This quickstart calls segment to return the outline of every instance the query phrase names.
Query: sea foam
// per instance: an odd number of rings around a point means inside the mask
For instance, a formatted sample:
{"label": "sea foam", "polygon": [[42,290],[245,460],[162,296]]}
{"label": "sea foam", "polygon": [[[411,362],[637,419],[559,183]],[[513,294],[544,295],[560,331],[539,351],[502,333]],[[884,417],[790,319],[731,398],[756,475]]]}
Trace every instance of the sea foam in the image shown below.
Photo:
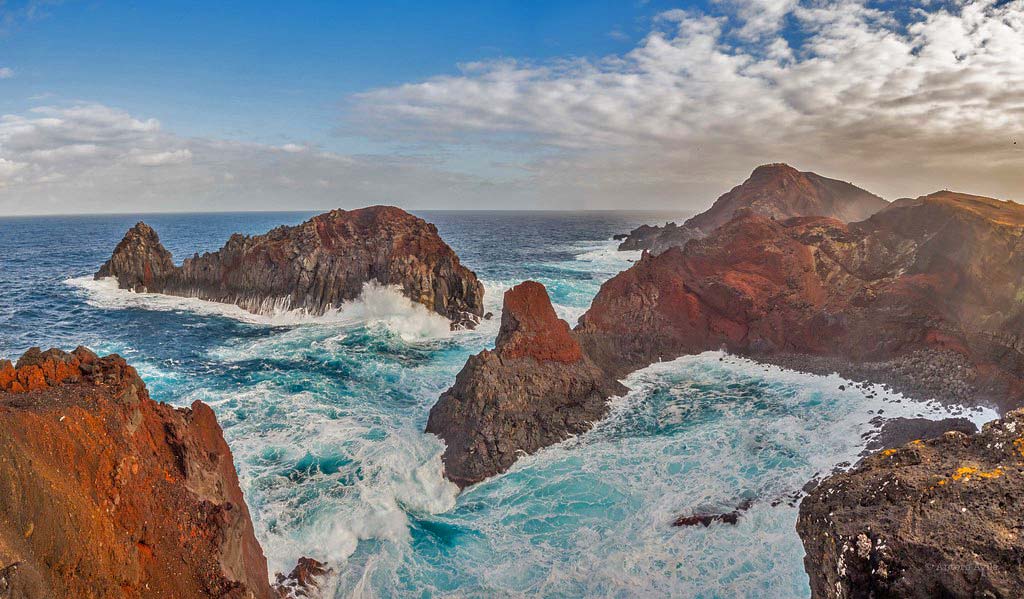
{"label": "sea foam", "polygon": [[265,314],[255,314],[236,305],[209,301],[192,297],[183,297],[154,293],[140,293],[119,288],[116,279],[111,277],[95,280],[90,276],[66,279],[65,283],[83,292],[89,305],[106,309],[140,309],[160,311],[186,311],[200,315],[224,317],[251,324],[274,326],[291,326],[307,324],[326,324],[383,326],[406,340],[446,337],[451,333],[448,320],[404,296],[397,286],[387,286],[372,282],[366,282],[359,297],[321,315],[312,314],[304,310],[278,310]]}

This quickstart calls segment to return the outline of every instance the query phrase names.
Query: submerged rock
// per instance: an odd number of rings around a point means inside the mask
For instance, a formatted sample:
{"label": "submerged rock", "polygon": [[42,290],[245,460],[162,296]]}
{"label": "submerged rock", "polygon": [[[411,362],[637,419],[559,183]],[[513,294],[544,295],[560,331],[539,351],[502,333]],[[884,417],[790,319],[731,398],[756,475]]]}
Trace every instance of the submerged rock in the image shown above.
{"label": "submerged rock", "polygon": [[710,209],[688,220],[681,226],[669,223],[662,227],[643,225],[632,231],[619,246],[619,250],[647,250],[656,255],[672,247],[683,247],[691,239],[700,239],[731,220],[737,210],[748,210],[752,213],[778,220],[801,216],[817,216],[830,217],[845,222],[861,221],[888,205],[885,200],[851,184],[821,176],[811,172],[801,172],[785,164],[770,164],[757,167],[745,182],[718,198]]}
{"label": "submerged rock", "polygon": [[229,450],[211,408],[197,400],[187,410],[153,402],[137,372],[117,355],[100,358],[83,347],[71,352],[30,350],[15,364],[0,361],[0,487],[0,596],[27,599],[58,597],[200,597],[273,598],[265,557],[256,539]]}
{"label": "submerged rock", "polygon": [[426,431],[441,437],[447,444],[443,457],[446,477],[463,487],[504,471],[523,453],[530,453],[588,429],[608,412],[607,400],[610,396],[623,393],[626,389],[598,368],[584,354],[566,322],[557,318],[544,285],[528,280],[505,292],[500,328],[494,350],[486,350],[470,358],[451,387],[431,409]]}
{"label": "submerged rock", "polygon": [[483,315],[483,287],[472,271],[462,265],[453,250],[441,239],[435,226],[396,207],[378,206],[349,211],[333,210],[293,227],[283,226],[258,236],[233,235],[221,250],[185,259],[181,267],[175,267],[170,254],[161,244],[155,230],[141,222],[129,230],[110,258],[95,275],[96,279],[114,277],[122,289],[187,297],[232,304],[258,314],[296,309],[319,315],[359,296],[368,282],[397,286],[406,297],[451,320],[453,328],[473,328]]}
{"label": "submerged rock", "polygon": [[1024,547],[1019,540],[1024,528],[1024,411],[1013,411],[1002,420],[984,425],[982,432],[973,436],[951,431],[936,439],[912,442],[897,449],[888,449],[866,458],[851,471],[834,474],[823,481],[801,502],[797,528],[806,550],[805,564],[814,599],[889,597],[978,597],[1011,598],[1024,596]]}

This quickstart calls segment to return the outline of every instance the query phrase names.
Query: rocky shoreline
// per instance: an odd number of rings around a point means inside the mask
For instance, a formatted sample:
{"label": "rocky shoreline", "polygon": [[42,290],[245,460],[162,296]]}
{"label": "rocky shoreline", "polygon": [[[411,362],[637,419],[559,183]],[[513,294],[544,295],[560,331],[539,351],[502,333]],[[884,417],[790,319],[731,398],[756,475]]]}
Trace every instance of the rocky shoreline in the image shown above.
{"label": "rocky shoreline", "polygon": [[397,287],[405,297],[450,320],[452,329],[474,328],[483,316],[483,287],[474,272],[462,265],[455,253],[440,237],[435,226],[400,209],[383,205],[348,211],[336,210],[319,215],[295,227],[282,226],[260,236],[233,235],[220,251],[186,258],[180,267],[174,265],[171,254],[162,246],[155,230],[141,222],[128,231],[107,262],[94,274],[96,279],[115,277],[121,289],[194,298],[237,305],[259,315],[297,309],[316,315],[340,308],[345,302],[357,299],[369,283]]}

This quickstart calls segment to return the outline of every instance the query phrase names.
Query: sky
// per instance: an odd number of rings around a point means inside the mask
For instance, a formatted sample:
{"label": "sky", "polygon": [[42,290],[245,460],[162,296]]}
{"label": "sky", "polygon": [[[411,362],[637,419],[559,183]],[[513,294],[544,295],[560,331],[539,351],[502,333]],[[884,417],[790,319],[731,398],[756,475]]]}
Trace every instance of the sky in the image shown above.
{"label": "sky", "polygon": [[0,0],[0,215],[120,212],[323,209],[385,203],[413,209],[703,209],[762,163],[781,162],[854,183],[891,200],[950,189],[1024,202],[1024,0],[791,0],[392,2],[145,2]]}

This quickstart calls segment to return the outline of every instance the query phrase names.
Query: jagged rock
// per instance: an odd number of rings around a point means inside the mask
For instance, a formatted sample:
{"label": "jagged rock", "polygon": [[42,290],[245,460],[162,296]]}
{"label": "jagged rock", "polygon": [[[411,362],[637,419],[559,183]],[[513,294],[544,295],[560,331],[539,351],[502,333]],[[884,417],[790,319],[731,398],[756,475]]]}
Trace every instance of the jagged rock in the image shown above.
{"label": "jagged rock", "polygon": [[81,346],[73,352],[29,350],[14,367],[8,360],[0,363],[0,534],[0,596],[21,599],[60,597],[199,597],[272,598],[265,558],[257,541],[228,448],[211,408],[197,401],[187,410],[153,402],[137,372],[117,355],[100,358]]}
{"label": "jagged rock", "polygon": [[528,280],[505,292],[500,328],[494,350],[486,350],[470,358],[451,388],[443,394],[431,410],[426,431],[440,436],[447,445],[443,458],[446,477],[463,487],[504,471],[524,452],[530,453],[588,429],[607,412],[607,398],[625,391],[624,387],[596,367],[582,352],[567,323],[557,318],[544,285]]}
{"label": "jagged rock", "polygon": [[841,374],[865,364],[914,360],[920,367],[891,369],[893,387],[917,396],[922,389],[956,401],[970,400],[1006,409],[1018,406],[1024,396],[1024,340],[1019,336],[1024,310],[1020,282],[1024,267],[1024,207],[1014,203],[944,191],[923,198],[900,200],[863,222],[847,225],[833,219],[808,217],[779,221],[744,211],[705,238],[655,256],[649,255],[604,284],[577,329],[581,343],[592,360],[618,376],[660,360],[718,348],[814,372],[821,359]]}
{"label": "jagged rock", "polygon": [[682,247],[692,239],[700,239],[731,220],[737,210],[749,210],[755,214],[778,220],[801,216],[821,216],[834,218],[843,222],[853,222],[865,219],[886,206],[887,201],[849,183],[827,178],[810,172],[801,172],[785,164],[770,164],[757,167],[745,182],[718,198],[710,209],[688,220],[681,226],[669,223],[663,227],[641,226],[631,232],[619,246],[620,250],[647,250],[656,255],[672,247]]}
{"label": "jagged rock", "polygon": [[[1006,411],[1024,402],[1024,311],[1024,205],[944,191],[922,198],[900,200],[865,221],[848,225],[831,218],[803,217],[780,221],[745,210],[707,236],[655,256],[647,252],[633,266],[605,282],[570,337],[578,342],[586,369],[539,367],[520,361],[505,362],[487,352],[470,359],[451,390],[443,396],[432,413],[432,427],[449,443],[445,456],[451,475],[463,485],[507,468],[520,448],[528,452],[559,439],[559,434],[535,435],[553,422],[556,430],[563,430],[573,408],[588,423],[599,411],[586,406],[604,405],[595,399],[570,409],[568,389],[608,390],[592,385],[595,380],[617,380],[654,362],[720,349],[807,372],[838,372],[848,378],[884,376],[883,382],[910,396],[989,405]],[[512,399],[539,392],[548,393],[542,404],[564,406],[556,415],[519,409]],[[537,318],[555,334],[564,335],[564,325]],[[493,421],[515,413],[514,422],[495,426]]]}
{"label": "jagged rock", "polygon": [[451,320],[454,328],[475,327],[483,314],[483,287],[472,271],[462,265],[453,250],[441,239],[435,226],[396,207],[377,206],[350,211],[334,210],[293,227],[282,226],[259,236],[233,235],[221,250],[185,259],[181,267],[174,267],[170,254],[160,243],[156,232],[143,222],[130,229],[109,259],[96,274],[96,278],[116,277],[120,288],[235,304],[258,315],[295,308],[319,315],[359,296],[368,282],[398,286],[406,297]]}
{"label": "jagged rock", "polygon": [[1024,528],[1024,435],[1024,411],[1013,411],[1002,420],[986,424],[981,433],[971,436],[958,432],[948,432],[938,439],[914,441],[900,448],[882,451],[864,459],[851,471],[834,474],[823,481],[801,502],[797,528],[806,549],[805,565],[814,599],[973,597],[1012,598],[1024,596],[1024,547],[1019,540]]}
{"label": "jagged rock", "polygon": [[321,597],[321,588],[325,577],[329,576],[334,571],[324,563],[312,558],[300,557],[294,569],[286,576],[280,573],[277,574],[274,588],[281,599],[309,599]]}
{"label": "jagged rock", "polygon": [[734,510],[722,513],[708,513],[700,512],[687,516],[680,516],[673,522],[673,526],[680,527],[687,527],[701,525],[708,527],[715,522],[719,522],[733,525],[737,524],[742,514],[751,508],[753,504],[753,500],[747,499],[739,504]]}

